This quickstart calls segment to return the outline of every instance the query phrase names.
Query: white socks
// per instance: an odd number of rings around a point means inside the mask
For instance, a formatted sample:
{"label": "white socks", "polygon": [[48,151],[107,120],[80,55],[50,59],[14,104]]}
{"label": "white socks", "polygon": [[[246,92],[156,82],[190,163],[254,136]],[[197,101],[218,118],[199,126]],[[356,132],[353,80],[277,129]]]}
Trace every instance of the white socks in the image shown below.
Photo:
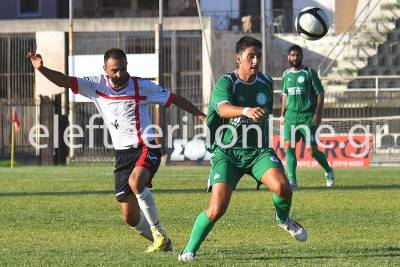
{"label": "white socks", "polygon": [[145,188],[141,193],[137,194],[135,194],[138,201],[139,206],[142,211],[144,216],[148,222],[151,226],[155,226],[163,235],[165,233],[160,223],[157,208],[151,192],[146,186]]}
{"label": "white socks", "polygon": [[138,224],[134,227],[131,228],[133,228],[137,231],[138,231],[140,235],[151,241],[154,241],[153,238],[149,223],[148,222],[142,212],[140,212],[140,219]]}

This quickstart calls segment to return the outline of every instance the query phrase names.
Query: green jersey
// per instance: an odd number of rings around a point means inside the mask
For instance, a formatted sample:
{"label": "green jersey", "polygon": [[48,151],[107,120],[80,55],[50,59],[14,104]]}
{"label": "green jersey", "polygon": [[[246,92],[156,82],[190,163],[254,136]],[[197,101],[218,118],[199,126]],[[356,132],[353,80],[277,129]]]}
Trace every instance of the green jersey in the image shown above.
{"label": "green jersey", "polygon": [[[269,135],[268,126],[269,116],[272,112],[273,100],[273,81],[270,77],[258,72],[253,83],[247,83],[239,79],[234,71],[224,75],[219,79],[213,91],[209,102],[207,118],[207,124],[210,130],[210,136],[211,146],[209,150],[214,150],[218,145],[222,148],[242,149],[268,148],[269,143]],[[257,122],[245,116],[241,116],[236,118],[224,119],[219,116],[219,105],[223,103],[228,103],[236,106],[247,107],[261,107],[267,112],[261,121]],[[216,136],[217,133],[222,134],[221,139]],[[215,139],[220,139],[219,143],[215,142]]]}
{"label": "green jersey", "polygon": [[310,112],[314,113],[316,108],[317,102],[317,94],[324,94],[324,89],[318,76],[316,72],[308,67],[304,67],[303,69],[296,71],[289,69],[284,72],[282,78],[282,95],[287,96],[286,109],[288,111],[299,113]]}

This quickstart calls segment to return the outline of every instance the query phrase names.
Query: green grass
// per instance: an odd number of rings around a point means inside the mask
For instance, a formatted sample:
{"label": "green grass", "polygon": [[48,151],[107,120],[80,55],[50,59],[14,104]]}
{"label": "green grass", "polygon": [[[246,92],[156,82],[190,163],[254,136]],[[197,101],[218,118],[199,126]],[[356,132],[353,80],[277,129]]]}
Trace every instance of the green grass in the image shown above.
{"label": "green grass", "polygon": [[[209,194],[205,193],[208,168],[161,167],[154,181],[154,193],[164,225],[174,242],[176,252],[147,255],[142,252],[149,244],[120,221],[119,209],[113,193],[113,166],[109,164],[88,164],[65,167],[32,167],[0,168],[0,266],[177,266],[177,253],[183,248],[189,236],[192,225],[199,212],[207,206]],[[309,241],[300,244],[273,223],[273,205],[269,190],[255,191],[255,183],[248,177],[244,177],[233,196],[230,206],[226,214],[216,225],[200,249],[195,266],[373,266],[400,266],[400,260],[400,169],[394,168],[336,170],[337,187],[330,189],[324,187],[323,173],[321,169],[300,169],[298,177],[301,187],[294,194],[293,216],[309,230]]]}

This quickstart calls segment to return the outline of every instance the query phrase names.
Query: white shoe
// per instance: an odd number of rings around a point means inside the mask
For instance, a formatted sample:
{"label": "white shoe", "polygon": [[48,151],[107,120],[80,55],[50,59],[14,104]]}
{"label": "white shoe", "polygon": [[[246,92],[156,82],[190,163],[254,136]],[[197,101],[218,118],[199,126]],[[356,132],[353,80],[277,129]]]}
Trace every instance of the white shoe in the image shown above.
{"label": "white shoe", "polygon": [[190,252],[184,252],[182,251],[178,256],[178,261],[185,262],[187,262],[194,261],[196,257],[195,254],[196,253]]}
{"label": "white shoe", "polygon": [[331,171],[327,173],[325,173],[326,181],[326,186],[329,187],[333,187],[335,184],[334,172],[332,168]]}
{"label": "white shoe", "polygon": [[278,224],[278,226],[282,228],[288,232],[289,234],[297,240],[301,242],[303,242],[307,240],[308,235],[306,229],[298,223],[291,218],[289,216],[288,218],[284,224]]}
{"label": "white shoe", "polygon": [[298,185],[297,181],[293,181],[289,180],[289,182],[291,186],[292,189],[294,189],[298,187]]}

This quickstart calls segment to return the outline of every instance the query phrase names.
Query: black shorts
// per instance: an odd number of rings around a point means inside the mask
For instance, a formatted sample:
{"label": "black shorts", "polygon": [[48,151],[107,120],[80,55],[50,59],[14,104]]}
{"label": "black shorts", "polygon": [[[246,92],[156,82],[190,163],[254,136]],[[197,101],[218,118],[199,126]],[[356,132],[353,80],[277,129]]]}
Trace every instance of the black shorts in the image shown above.
{"label": "black shorts", "polygon": [[150,188],[152,187],[151,181],[153,177],[157,171],[159,167],[161,158],[161,148],[150,148],[143,146],[144,147],[132,148],[124,150],[116,150],[116,160],[114,173],[115,179],[115,191],[116,197],[118,201],[126,198],[132,191],[129,185],[129,178],[134,168],[138,166],[142,166],[149,170],[151,174],[150,181],[145,185]]}

